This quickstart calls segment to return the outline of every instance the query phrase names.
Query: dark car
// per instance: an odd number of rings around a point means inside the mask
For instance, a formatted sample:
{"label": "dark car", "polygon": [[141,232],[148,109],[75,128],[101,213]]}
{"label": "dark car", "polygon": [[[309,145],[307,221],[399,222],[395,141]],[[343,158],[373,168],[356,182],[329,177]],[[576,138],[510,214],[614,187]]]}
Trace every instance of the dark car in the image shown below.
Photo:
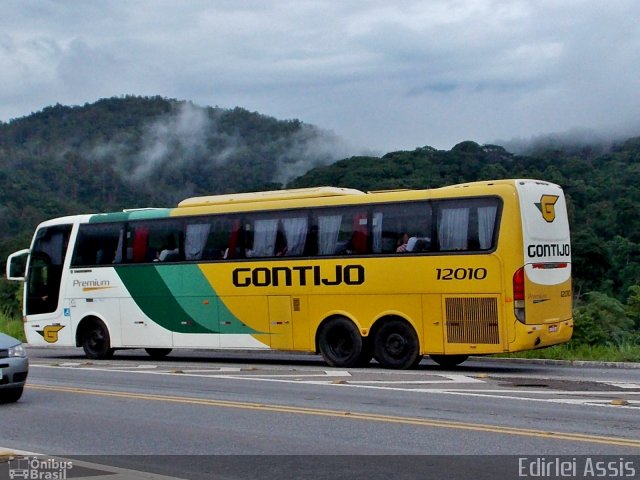
{"label": "dark car", "polygon": [[20,341],[10,336],[0,332],[0,403],[8,403],[18,401],[22,395],[28,372],[28,361],[25,349]]}

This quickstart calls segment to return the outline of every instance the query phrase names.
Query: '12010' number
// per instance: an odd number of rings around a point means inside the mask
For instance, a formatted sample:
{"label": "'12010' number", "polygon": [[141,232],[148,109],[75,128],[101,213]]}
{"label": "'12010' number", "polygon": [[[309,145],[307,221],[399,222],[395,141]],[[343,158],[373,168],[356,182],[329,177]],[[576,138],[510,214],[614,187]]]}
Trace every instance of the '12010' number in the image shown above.
{"label": "'12010' number", "polygon": [[450,268],[445,268],[443,269],[437,268],[437,280],[482,280],[486,278],[487,274],[487,268],[458,268],[454,269]]}

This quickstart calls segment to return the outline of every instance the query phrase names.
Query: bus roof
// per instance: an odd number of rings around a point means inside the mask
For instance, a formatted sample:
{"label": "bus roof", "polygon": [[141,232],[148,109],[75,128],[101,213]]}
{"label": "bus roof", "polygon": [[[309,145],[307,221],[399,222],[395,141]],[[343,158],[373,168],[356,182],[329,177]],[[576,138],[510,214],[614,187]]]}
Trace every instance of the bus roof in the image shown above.
{"label": "bus roof", "polygon": [[256,192],[236,193],[196,197],[189,198],[182,201],[178,204],[179,208],[187,207],[204,206],[248,203],[259,202],[269,200],[293,200],[297,199],[342,196],[351,195],[364,195],[364,192],[355,189],[323,186],[324,187],[317,187]]}

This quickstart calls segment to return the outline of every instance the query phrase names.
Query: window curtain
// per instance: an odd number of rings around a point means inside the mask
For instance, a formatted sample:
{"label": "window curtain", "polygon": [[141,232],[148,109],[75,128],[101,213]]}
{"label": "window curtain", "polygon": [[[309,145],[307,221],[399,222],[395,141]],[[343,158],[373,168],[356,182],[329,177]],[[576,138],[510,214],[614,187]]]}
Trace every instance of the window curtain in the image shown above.
{"label": "window curtain", "polygon": [[438,228],[438,237],[440,246],[440,250],[466,250],[468,242],[468,232],[469,208],[446,208],[442,210],[440,221]]}
{"label": "window curtain", "polygon": [[118,242],[113,263],[117,264],[122,263],[122,253],[124,241],[124,229],[121,229],[119,235]]}
{"label": "window curtain", "polygon": [[145,227],[143,228],[137,228],[134,233],[133,246],[133,261],[136,263],[144,262],[146,260],[147,250],[149,235],[149,229]]}
{"label": "window curtain", "polygon": [[246,251],[247,257],[268,257],[274,254],[276,240],[278,228],[279,219],[262,219],[254,221],[254,231],[253,248]]}
{"label": "window curtain", "polygon": [[287,256],[299,256],[303,254],[304,250],[307,232],[308,224],[306,217],[298,217],[294,218],[286,218],[282,220],[284,230],[287,242]]}
{"label": "window curtain", "polygon": [[211,225],[207,223],[208,224],[189,224],[186,226],[185,243],[185,256],[186,260],[198,260],[202,259],[203,254],[207,241],[211,227]]}
{"label": "window curtain", "polygon": [[372,247],[374,253],[382,253],[382,236],[383,216],[383,212],[374,212],[372,220],[373,224],[372,230],[373,238],[373,243]]}
{"label": "window curtain", "polygon": [[319,240],[319,255],[333,255],[335,252],[341,224],[342,220],[342,215],[330,215],[322,216],[322,215],[318,217]]}
{"label": "window curtain", "polygon": [[497,206],[478,207],[478,229],[480,248],[483,250],[489,249],[492,245],[494,228],[497,211]]}

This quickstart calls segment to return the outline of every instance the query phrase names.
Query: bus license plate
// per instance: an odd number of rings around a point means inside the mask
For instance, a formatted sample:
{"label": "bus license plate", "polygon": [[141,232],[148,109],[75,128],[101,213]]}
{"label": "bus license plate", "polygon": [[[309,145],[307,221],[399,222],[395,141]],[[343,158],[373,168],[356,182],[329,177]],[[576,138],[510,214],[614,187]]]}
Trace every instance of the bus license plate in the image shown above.
{"label": "bus license plate", "polygon": [[556,325],[552,325],[550,326],[549,327],[549,333],[554,333],[558,331],[558,326]]}

